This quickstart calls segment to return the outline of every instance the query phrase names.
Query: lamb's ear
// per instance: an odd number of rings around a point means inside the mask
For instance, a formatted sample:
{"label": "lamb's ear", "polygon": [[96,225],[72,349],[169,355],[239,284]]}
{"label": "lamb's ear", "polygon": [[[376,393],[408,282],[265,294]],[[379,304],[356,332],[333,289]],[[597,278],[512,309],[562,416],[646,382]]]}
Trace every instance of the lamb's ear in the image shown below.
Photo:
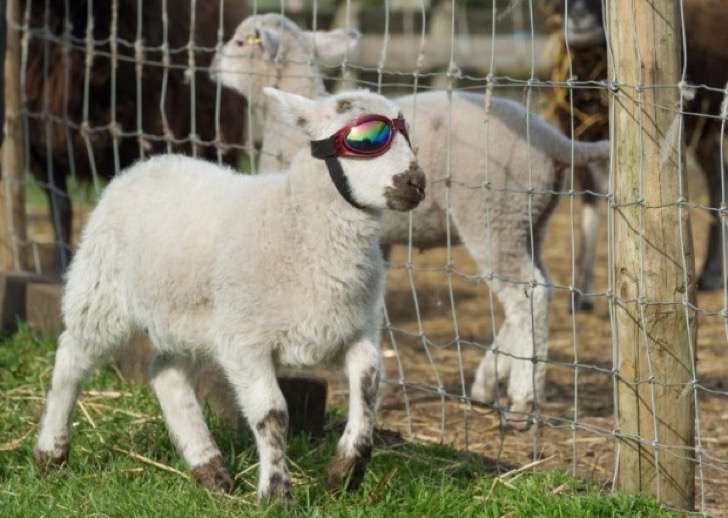
{"label": "lamb's ear", "polygon": [[263,87],[263,93],[277,105],[277,113],[290,124],[308,130],[310,121],[314,119],[315,111],[315,101],[299,95],[287,92],[271,87]]}
{"label": "lamb's ear", "polygon": [[320,63],[327,66],[335,66],[340,65],[344,58],[357,47],[361,34],[356,29],[336,29],[329,31],[304,31],[305,36],[310,39],[315,49],[316,55]]}
{"label": "lamb's ear", "polygon": [[260,42],[261,47],[271,60],[276,59],[280,46],[280,33],[263,27],[256,29],[256,35]]}

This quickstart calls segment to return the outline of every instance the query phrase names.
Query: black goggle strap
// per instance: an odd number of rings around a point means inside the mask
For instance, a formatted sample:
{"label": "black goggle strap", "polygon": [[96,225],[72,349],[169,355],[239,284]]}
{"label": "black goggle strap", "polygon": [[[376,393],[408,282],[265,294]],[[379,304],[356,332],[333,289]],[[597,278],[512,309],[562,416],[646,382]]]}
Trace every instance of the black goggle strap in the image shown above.
{"label": "black goggle strap", "polygon": [[356,202],[353,198],[348,180],[344,173],[336,154],[336,146],[331,138],[311,142],[311,153],[314,158],[324,159],[332,181],[340,194],[349,204],[358,209],[365,210],[365,207]]}
{"label": "black goggle strap", "polygon": [[400,114],[394,121],[395,131],[398,130],[404,137],[411,150],[413,145],[411,144],[406,122],[403,116]]}

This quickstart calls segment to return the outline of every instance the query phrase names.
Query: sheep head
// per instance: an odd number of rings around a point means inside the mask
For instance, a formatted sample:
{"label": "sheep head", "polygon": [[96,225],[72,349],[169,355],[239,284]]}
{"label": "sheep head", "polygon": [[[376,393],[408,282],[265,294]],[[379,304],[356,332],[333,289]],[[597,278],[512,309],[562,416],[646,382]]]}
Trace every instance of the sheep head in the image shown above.
{"label": "sheep head", "polygon": [[268,85],[310,96],[314,96],[323,92],[323,83],[319,69],[320,65],[334,66],[341,63],[344,57],[356,47],[360,34],[354,30],[337,29],[329,31],[304,31],[288,18],[278,14],[265,14],[248,17],[238,26],[232,38],[221,47],[216,54],[211,67],[212,80],[219,80],[224,86],[234,89],[252,102],[262,98],[262,89]]}
{"label": "sheep head", "polygon": [[[425,177],[417,162],[405,129],[390,128],[393,138],[387,139],[388,145],[381,147],[381,154],[366,157],[337,154],[325,158],[330,175],[340,194],[356,208],[373,210],[388,209],[403,211],[414,209],[425,197]],[[301,129],[311,142],[328,141],[343,128],[347,127],[365,115],[379,115],[391,120],[401,118],[398,106],[384,97],[364,90],[346,92],[314,100],[268,87],[264,91],[265,95],[274,100],[280,113],[287,118],[286,122]],[[338,182],[337,175],[342,178],[343,188]],[[339,163],[331,165],[331,159]]]}

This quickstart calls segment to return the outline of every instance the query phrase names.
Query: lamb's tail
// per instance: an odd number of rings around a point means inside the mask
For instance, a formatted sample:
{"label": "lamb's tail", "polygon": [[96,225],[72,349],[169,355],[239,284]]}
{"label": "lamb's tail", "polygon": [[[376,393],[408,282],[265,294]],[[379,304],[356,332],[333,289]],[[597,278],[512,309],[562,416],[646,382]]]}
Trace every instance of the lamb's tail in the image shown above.
{"label": "lamb's tail", "polygon": [[[609,157],[609,141],[589,142],[573,141],[562,133],[558,129],[535,113],[529,113],[523,105],[515,101],[503,98],[493,97],[489,108],[491,114],[497,117],[502,123],[529,140],[529,144],[544,151],[556,161],[563,165],[569,165],[584,166],[597,161],[606,161]],[[468,92],[458,95],[473,105],[483,107],[483,95],[472,92]]]}
{"label": "lamb's tail", "polygon": [[564,137],[564,141],[555,150],[554,159],[565,165],[583,166],[596,161],[605,161],[609,159],[610,148],[610,144],[609,140],[605,140],[594,142],[573,141],[573,153],[572,150],[572,141]]}

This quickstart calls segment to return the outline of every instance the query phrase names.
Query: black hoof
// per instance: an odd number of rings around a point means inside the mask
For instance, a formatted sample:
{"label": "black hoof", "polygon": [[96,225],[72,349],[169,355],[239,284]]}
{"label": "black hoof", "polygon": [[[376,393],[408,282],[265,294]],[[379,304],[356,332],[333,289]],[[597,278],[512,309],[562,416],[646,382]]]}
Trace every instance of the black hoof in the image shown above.
{"label": "black hoof", "polygon": [[574,305],[569,305],[569,314],[572,314],[574,312],[579,313],[583,313],[592,312],[594,308],[594,304],[591,298],[581,297],[577,295],[574,300]]}

